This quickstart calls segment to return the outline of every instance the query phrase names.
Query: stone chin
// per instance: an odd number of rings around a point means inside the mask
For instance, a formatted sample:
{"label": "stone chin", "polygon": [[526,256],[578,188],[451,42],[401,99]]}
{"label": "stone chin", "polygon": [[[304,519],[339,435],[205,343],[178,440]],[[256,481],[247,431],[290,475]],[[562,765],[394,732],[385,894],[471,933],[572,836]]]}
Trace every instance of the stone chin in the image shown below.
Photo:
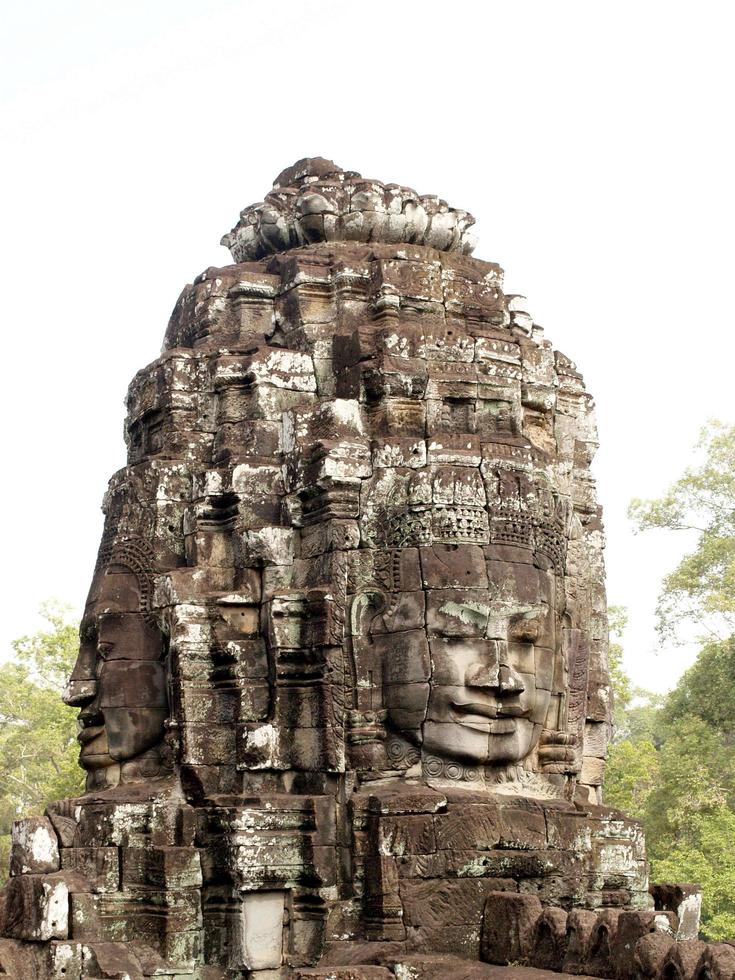
{"label": "stone chin", "polygon": [[104,713],[104,725],[93,729],[84,730],[80,738],[81,745],[79,764],[86,770],[99,770],[134,760],[160,744],[164,735],[164,724],[168,716],[168,709],[147,708],[143,710],[115,709],[107,708]]}
{"label": "stone chin", "polygon": [[110,768],[112,766],[117,765],[116,761],[112,758],[108,752],[96,751],[95,746],[86,746],[80,751],[79,762],[80,766],[87,771],[91,771]]}
{"label": "stone chin", "polygon": [[108,708],[104,710],[105,725],[109,754],[114,762],[121,763],[132,760],[156,746],[162,741],[164,733],[164,725],[169,713],[167,708],[146,707],[142,709]]}

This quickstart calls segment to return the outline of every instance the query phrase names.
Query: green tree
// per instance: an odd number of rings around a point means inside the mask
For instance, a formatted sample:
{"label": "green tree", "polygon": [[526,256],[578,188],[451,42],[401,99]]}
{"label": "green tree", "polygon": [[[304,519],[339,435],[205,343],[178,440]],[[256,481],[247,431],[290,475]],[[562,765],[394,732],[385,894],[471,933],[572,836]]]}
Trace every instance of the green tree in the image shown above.
{"label": "green tree", "polygon": [[701,885],[703,895],[702,934],[710,940],[735,937],[735,855],[732,844],[735,837],[735,749],[723,743],[720,733],[700,717],[692,715],[682,717],[671,727],[659,753],[659,769],[655,787],[648,797],[643,819],[651,862],[653,880],[695,882]]}
{"label": "green tree", "polygon": [[633,685],[623,665],[623,653],[622,638],[627,622],[627,614],[624,608],[620,606],[609,606],[608,611],[609,635],[608,662],[613,692],[614,717],[613,722],[615,735],[624,726],[628,709],[634,697]]}
{"label": "green tree", "polygon": [[725,640],[705,644],[699,653],[695,662],[681,677],[676,687],[666,699],[663,721],[672,731],[682,720],[692,717],[699,718],[722,736],[725,742],[729,744],[735,741],[735,636]]}
{"label": "green tree", "polygon": [[7,867],[7,854],[12,821],[24,815],[42,812],[49,801],[79,795],[83,790],[83,775],[78,765],[78,745],[76,741],[76,709],[65,706],[61,700],[61,693],[75,661],[78,648],[78,627],[69,621],[67,609],[55,603],[45,603],[40,610],[49,627],[13,642],[14,659],[0,667],[0,787],[0,877],[4,877]]}
{"label": "green tree", "polygon": [[629,698],[623,713],[623,740],[613,745],[606,799],[642,817],[654,881],[694,881],[703,887],[702,935],[711,940],[735,936],[735,737],[735,427],[712,421],[700,434],[697,463],[686,470],[659,500],[633,501],[629,512],[638,530],[655,529],[684,532],[688,549],[672,572],[664,579],[657,609],[659,630],[665,639],[690,639],[692,625],[705,638],[697,660],[663,700],[650,699],[642,705]]}
{"label": "green tree", "polygon": [[605,804],[618,808],[630,816],[641,820],[645,818],[648,799],[655,787],[659,772],[659,764],[658,753],[654,744],[648,740],[635,741],[631,739],[625,739],[612,745],[609,753],[605,776]]}
{"label": "green tree", "polygon": [[700,883],[703,892],[702,935],[713,941],[735,936],[735,851],[731,846],[735,827],[735,640],[705,645],[695,663],[666,697],[650,695],[635,689],[624,669],[620,645],[621,619],[617,613],[611,617],[612,679],[617,702],[616,717],[618,733],[610,748],[605,780],[605,802],[642,821],[645,831],[653,881],[679,881]]}
{"label": "green tree", "polygon": [[698,464],[685,470],[681,477],[658,500],[632,500],[628,513],[638,530],[659,529],[690,532],[695,538],[695,545],[664,580],[657,610],[659,631],[668,638],[674,638],[681,623],[694,623],[712,639],[722,639],[735,634],[735,428],[713,420],[702,430],[697,447],[700,455]]}
{"label": "green tree", "polygon": [[609,634],[608,662],[613,692],[613,744],[624,741],[640,742],[645,740],[656,743],[658,738],[659,720],[659,709],[664,701],[662,696],[633,685],[625,669],[622,640],[627,623],[627,613],[623,607],[613,605],[608,608]]}
{"label": "green tree", "polygon": [[654,696],[634,686],[624,667],[622,638],[627,622],[625,610],[618,606],[611,606],[608,610],[610,640],[608,658],[614,701],[614,723],[613,740],[609,751],[605,777],[605,802],[638,819],[643,819],[648,796],[655,787],[658,774],[658,757],[653,732],[656,727],[658,710]]}
{"label": "green tree", "polygon": [[703,899],[701,933],[703,938],[713,941],[731,939],[735,934],[735,849],[732,844],[735,839],[735,813],[726,805],[720,805],[708,811],[693,814],[689,817],[686,834],[669,846],[665,856],[651,859],[652,880],[696,882],[701,885]]}
{"label": "green tree", "polygon": [[719,734],[700,718],[688,717],[681,719],[662,744],[659,754],[659,774],[654,791],[649,795],[646,827],[650,834],[649,849],[653,857],[663,858],[673,842],[686,841],[692,817],[697,814],[712,813],[722,807],[732,807],[735,803],[735,749],[724,744]]}

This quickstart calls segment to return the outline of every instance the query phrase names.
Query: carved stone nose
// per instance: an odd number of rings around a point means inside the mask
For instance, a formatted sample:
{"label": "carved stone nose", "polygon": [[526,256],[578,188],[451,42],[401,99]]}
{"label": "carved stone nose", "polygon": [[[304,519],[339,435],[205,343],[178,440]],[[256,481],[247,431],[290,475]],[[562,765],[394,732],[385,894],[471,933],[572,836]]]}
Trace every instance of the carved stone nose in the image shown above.
{"label": "carved stone nose", "polygon": [[499,678],[498,687],[501,693],[506,694],[519,694],[523,692],[525,688],[519,676],[508,665],[501,665],[499,668]]}
{"label": "carved stone nose", "polygon": [[499,672],[501,662],[507,658],[507,644],[501,640],[488,640],[484,653],[484,660],[470,664],[465,673],[465,682],[467,686],[476,687],[492,688],[497,689],[500,685],[500,676]]}
{"label": "carved stone nose", "polygon": [[93,679],[78,679],[73,677],[69,680],[61,698],[67,706],[76,706],[81,707],[92,701],[96,695],[97,687],[97,682]]}
{"label": "carved stone nose", "polygon": [[465,675],[465,682],[467,686],[472,687],[497,688],[499,684],[499,677],[497,664],[477,663],[473,663],[467,669]]}

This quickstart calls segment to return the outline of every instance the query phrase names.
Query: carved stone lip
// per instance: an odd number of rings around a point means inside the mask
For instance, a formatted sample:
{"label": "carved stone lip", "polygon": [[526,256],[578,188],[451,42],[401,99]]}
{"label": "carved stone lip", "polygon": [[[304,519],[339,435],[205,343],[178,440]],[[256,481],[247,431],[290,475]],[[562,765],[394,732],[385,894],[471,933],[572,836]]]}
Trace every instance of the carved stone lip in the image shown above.
{"label": "carved stone lip", "polygon": [[85,727],[77,734],[77,740],[80,744],[85,745],[98,737],[104,730],[104,726],[100,725],[90,725],[89,727]]}
{"label": "carved stone lip", "polygon": [[507,705],[494,703],[476,702],[459,702],[453,701],[452,706],[455,711],[459,713],[477,715],[491,719],[513,719],[523,717],[528,713],[520,705]]}

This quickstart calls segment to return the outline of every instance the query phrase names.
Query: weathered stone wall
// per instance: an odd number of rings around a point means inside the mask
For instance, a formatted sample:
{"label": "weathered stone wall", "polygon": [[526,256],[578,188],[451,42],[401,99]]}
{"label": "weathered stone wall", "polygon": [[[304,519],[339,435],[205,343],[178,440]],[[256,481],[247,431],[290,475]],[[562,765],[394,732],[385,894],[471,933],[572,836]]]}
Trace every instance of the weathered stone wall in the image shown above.
{"label": "weathered stone wall", "polygon": [[604,922],[651,906],[643,841],[638,825],[599,805],[610,723],[602,528],[590,466],[597,443],[592,402],[572,361],[552,349],[521,297],[505,295],[500,266],[472,258],[471,217],[440,200],[348,173],[321,159],[303,161],[281,174],[264,203],[248,208],[226,240],[237,264],[207,271],[184,289],[169,324],[161,357],[136,375],[128,392],[127,466],[112,478],[104,503],[105,529],[81,630],[80,654],[66,696],[80,711],[81,762],[88,774],[86,796],[50,806],[45,819],[19,823],[2,931],[14,940],[0,954],[43,977],[170,976],[197,978],[307,976],[314,965],[361,963],[354,976],[367,976],[377,956],[496,958],[488,937],[495,893],[508,893],[526,918],[544,908],[543,942],[525,938],[522,955],[564,966],[566,953],[542,953],[575,909]]}

